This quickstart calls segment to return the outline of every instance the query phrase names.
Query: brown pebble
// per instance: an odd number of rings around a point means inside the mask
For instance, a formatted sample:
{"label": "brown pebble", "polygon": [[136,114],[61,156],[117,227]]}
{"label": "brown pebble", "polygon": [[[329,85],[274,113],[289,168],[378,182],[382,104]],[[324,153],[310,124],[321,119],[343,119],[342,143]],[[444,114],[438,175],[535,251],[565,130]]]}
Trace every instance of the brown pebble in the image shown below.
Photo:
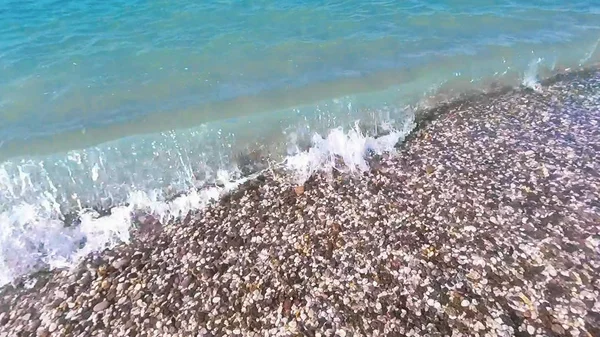
{"label": "brown pebble", "polygon": [[305,189],[303,185],[298,186],[294,187],[294,191],[298,197],[304,193]]}
{"label": "brown pebble", "polygon": [[287,299],[286,299],[283,304],[283,311],[284,315],[289,315],[291,311],[292,304],[291,300]]}
{"label": "brown pebble", "polygon": [[553,324],[551,329],[552,329],[553,332],[559,335],[563,335],[565,332],[564,328],[559,324]]}

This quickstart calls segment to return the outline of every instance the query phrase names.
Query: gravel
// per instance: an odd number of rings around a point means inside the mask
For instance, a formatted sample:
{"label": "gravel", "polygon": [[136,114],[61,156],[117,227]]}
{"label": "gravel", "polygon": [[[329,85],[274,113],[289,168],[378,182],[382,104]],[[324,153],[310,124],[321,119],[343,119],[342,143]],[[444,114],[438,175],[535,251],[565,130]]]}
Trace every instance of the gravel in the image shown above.
{"label": "gravel", "polygon": [[0,336],[296,336],[475,336],[600,336],[600,155],[600,73],[589,72],[559,77],[544,84],[541,91],[509,90],[499,93],[475,96],[433,110],[421,120],[418,130],[392,154],[370,158],[372,170],[363,174],[316,174],[300,188],[291,185],[283,172],[267,171],[204,210],[134,243],[89,258],[74,271],[41,272],[0,290]]}

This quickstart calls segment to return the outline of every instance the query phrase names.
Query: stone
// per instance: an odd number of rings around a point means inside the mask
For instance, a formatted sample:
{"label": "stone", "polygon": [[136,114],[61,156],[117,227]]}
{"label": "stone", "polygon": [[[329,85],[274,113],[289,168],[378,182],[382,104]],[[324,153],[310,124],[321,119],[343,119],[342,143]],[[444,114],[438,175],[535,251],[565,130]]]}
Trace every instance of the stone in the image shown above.
{"label": "stone", "polygon": [[186,289],[190,284],[192,280],[193,279],[189,276],[186,276],[180,284],[181,288]]}
{"label": "stone", "polygon": [[565,329],[561,326],[563,325],[557,324],[553,324],[551,328],[552,331],[558,335],[564,335],[565,333]]}
{"label": "stone", "polygon": [[39,327],[41,324],[40,320],[36,318],[29,320],[29,330],[32,331],[36,331]]}
{"label": "stone", "polygon": [[129,263],[128,259],[122,258],[117,260],[112,263],[112,267],[118,270],[119,270],[123,268],[129,264]]}
{"label": "stone", "polygon": [[99,312],[105,310],[111,304],[106,300],[96,304],[93,308],[94,313],[95,312]]}
{"label": "stone", "polygon": [[294,187],[294,192],[295,192],[297,196],[299,196],[303,194],[305,190],[305,187],[303,185],[299,185],[299,186]]}

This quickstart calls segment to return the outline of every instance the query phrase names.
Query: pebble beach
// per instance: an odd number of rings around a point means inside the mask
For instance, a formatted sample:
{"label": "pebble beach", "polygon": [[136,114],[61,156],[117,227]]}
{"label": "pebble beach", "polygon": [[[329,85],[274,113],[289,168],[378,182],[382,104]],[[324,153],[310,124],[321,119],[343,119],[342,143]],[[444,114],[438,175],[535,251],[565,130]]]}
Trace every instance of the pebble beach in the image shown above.
{"label": "pebble beach", "polygon": [[142,227],[133,242],[89,258],[75,269],[40,272],[0,289],[0,336],[509,336],[600,336],[600,109],[600,72],[589,71],[558,76],[542,84],[539,90],[519,89],[476,95],[430,110],[419,120],[417,129],[393,153],[369,158],[371,170],[360,173],[315,174],[302,186],[295,186],[281,169],[267,170],[213,204],[173,225],[148,224]]}

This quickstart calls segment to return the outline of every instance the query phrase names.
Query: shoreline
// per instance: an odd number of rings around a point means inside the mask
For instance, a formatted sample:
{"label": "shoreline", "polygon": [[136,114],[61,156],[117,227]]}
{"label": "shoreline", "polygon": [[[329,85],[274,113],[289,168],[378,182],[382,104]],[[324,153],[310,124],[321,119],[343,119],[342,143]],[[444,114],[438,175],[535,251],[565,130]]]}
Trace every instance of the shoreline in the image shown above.
{"label": "shoreline", "polygon": [[599,152],[600,148],[600,72],[590,71],[545,82],[543,91],[512,90],[457,104],[449,103],[419,120],[417,128],[398,148],[397,154],[371,158],[373,169],[361,175],[313,176],[299,193],[276,172],[265,172],[200,212],[164,229],[153,228],[130,244],[88,259],[73,272],[49,271],[32,288],[5,286],[0,291],[0,334],[21,331],[47,336],[85,334],[92,331],[124,335],[259,335],[416,335],[575,335],[600,335],[600,284],[592,276],[600,274],[600,204]]}
{"label": "shoreline", "polygon": [[[422,127],[429,122],[441,116],[448,111],[463,106],[467,106],[476,102],[512,92],[533,90],[522,85],[516,87],[492,83],[489,87],[480,91],[467,91],[457,95],[453,94],[449,95],[450,98],[442,98],[442,94],[438,92],[439,97],[435,98],[436,102],[432,108],[415,107],[415,128],[405,136],[405,140],[397,143],[395,148],[399,148],[407,144]],[[233,161],[239,167],[242,179],[248,179],[261,174],[269,168],[271,162],[270,154],[264,152],[259,148],[250,148],[233,156]],[[551,76],[541,81],[541,85],[548,86],[554,83],[579,77],[586,77],[600,70],[600,64],[593,64],[588,67],[575,70],[569,69],[563,72],[556,72]],[[128,204],[113,204],[108,207],[90,204],[83,207],[99,213],[101,217],[110,214],[110,210],[115,207],[127,205]],[[65,227],[69,227],[81,220],[76,212],[70,212],[65,215]],[[165,202],[171,202],[189,191],[178,191],[167,196]],[[195,190],[198,192],[216,187],[223,187],[222,182],[213,184],[205,184]],[[275,170],[280,170],[284,162],[279,162],[275,164]],[[310,145],[306,144],[300,150],[305,151],[309,149]],[[388,133],[378,133],[373,136],[378,138]]]}

